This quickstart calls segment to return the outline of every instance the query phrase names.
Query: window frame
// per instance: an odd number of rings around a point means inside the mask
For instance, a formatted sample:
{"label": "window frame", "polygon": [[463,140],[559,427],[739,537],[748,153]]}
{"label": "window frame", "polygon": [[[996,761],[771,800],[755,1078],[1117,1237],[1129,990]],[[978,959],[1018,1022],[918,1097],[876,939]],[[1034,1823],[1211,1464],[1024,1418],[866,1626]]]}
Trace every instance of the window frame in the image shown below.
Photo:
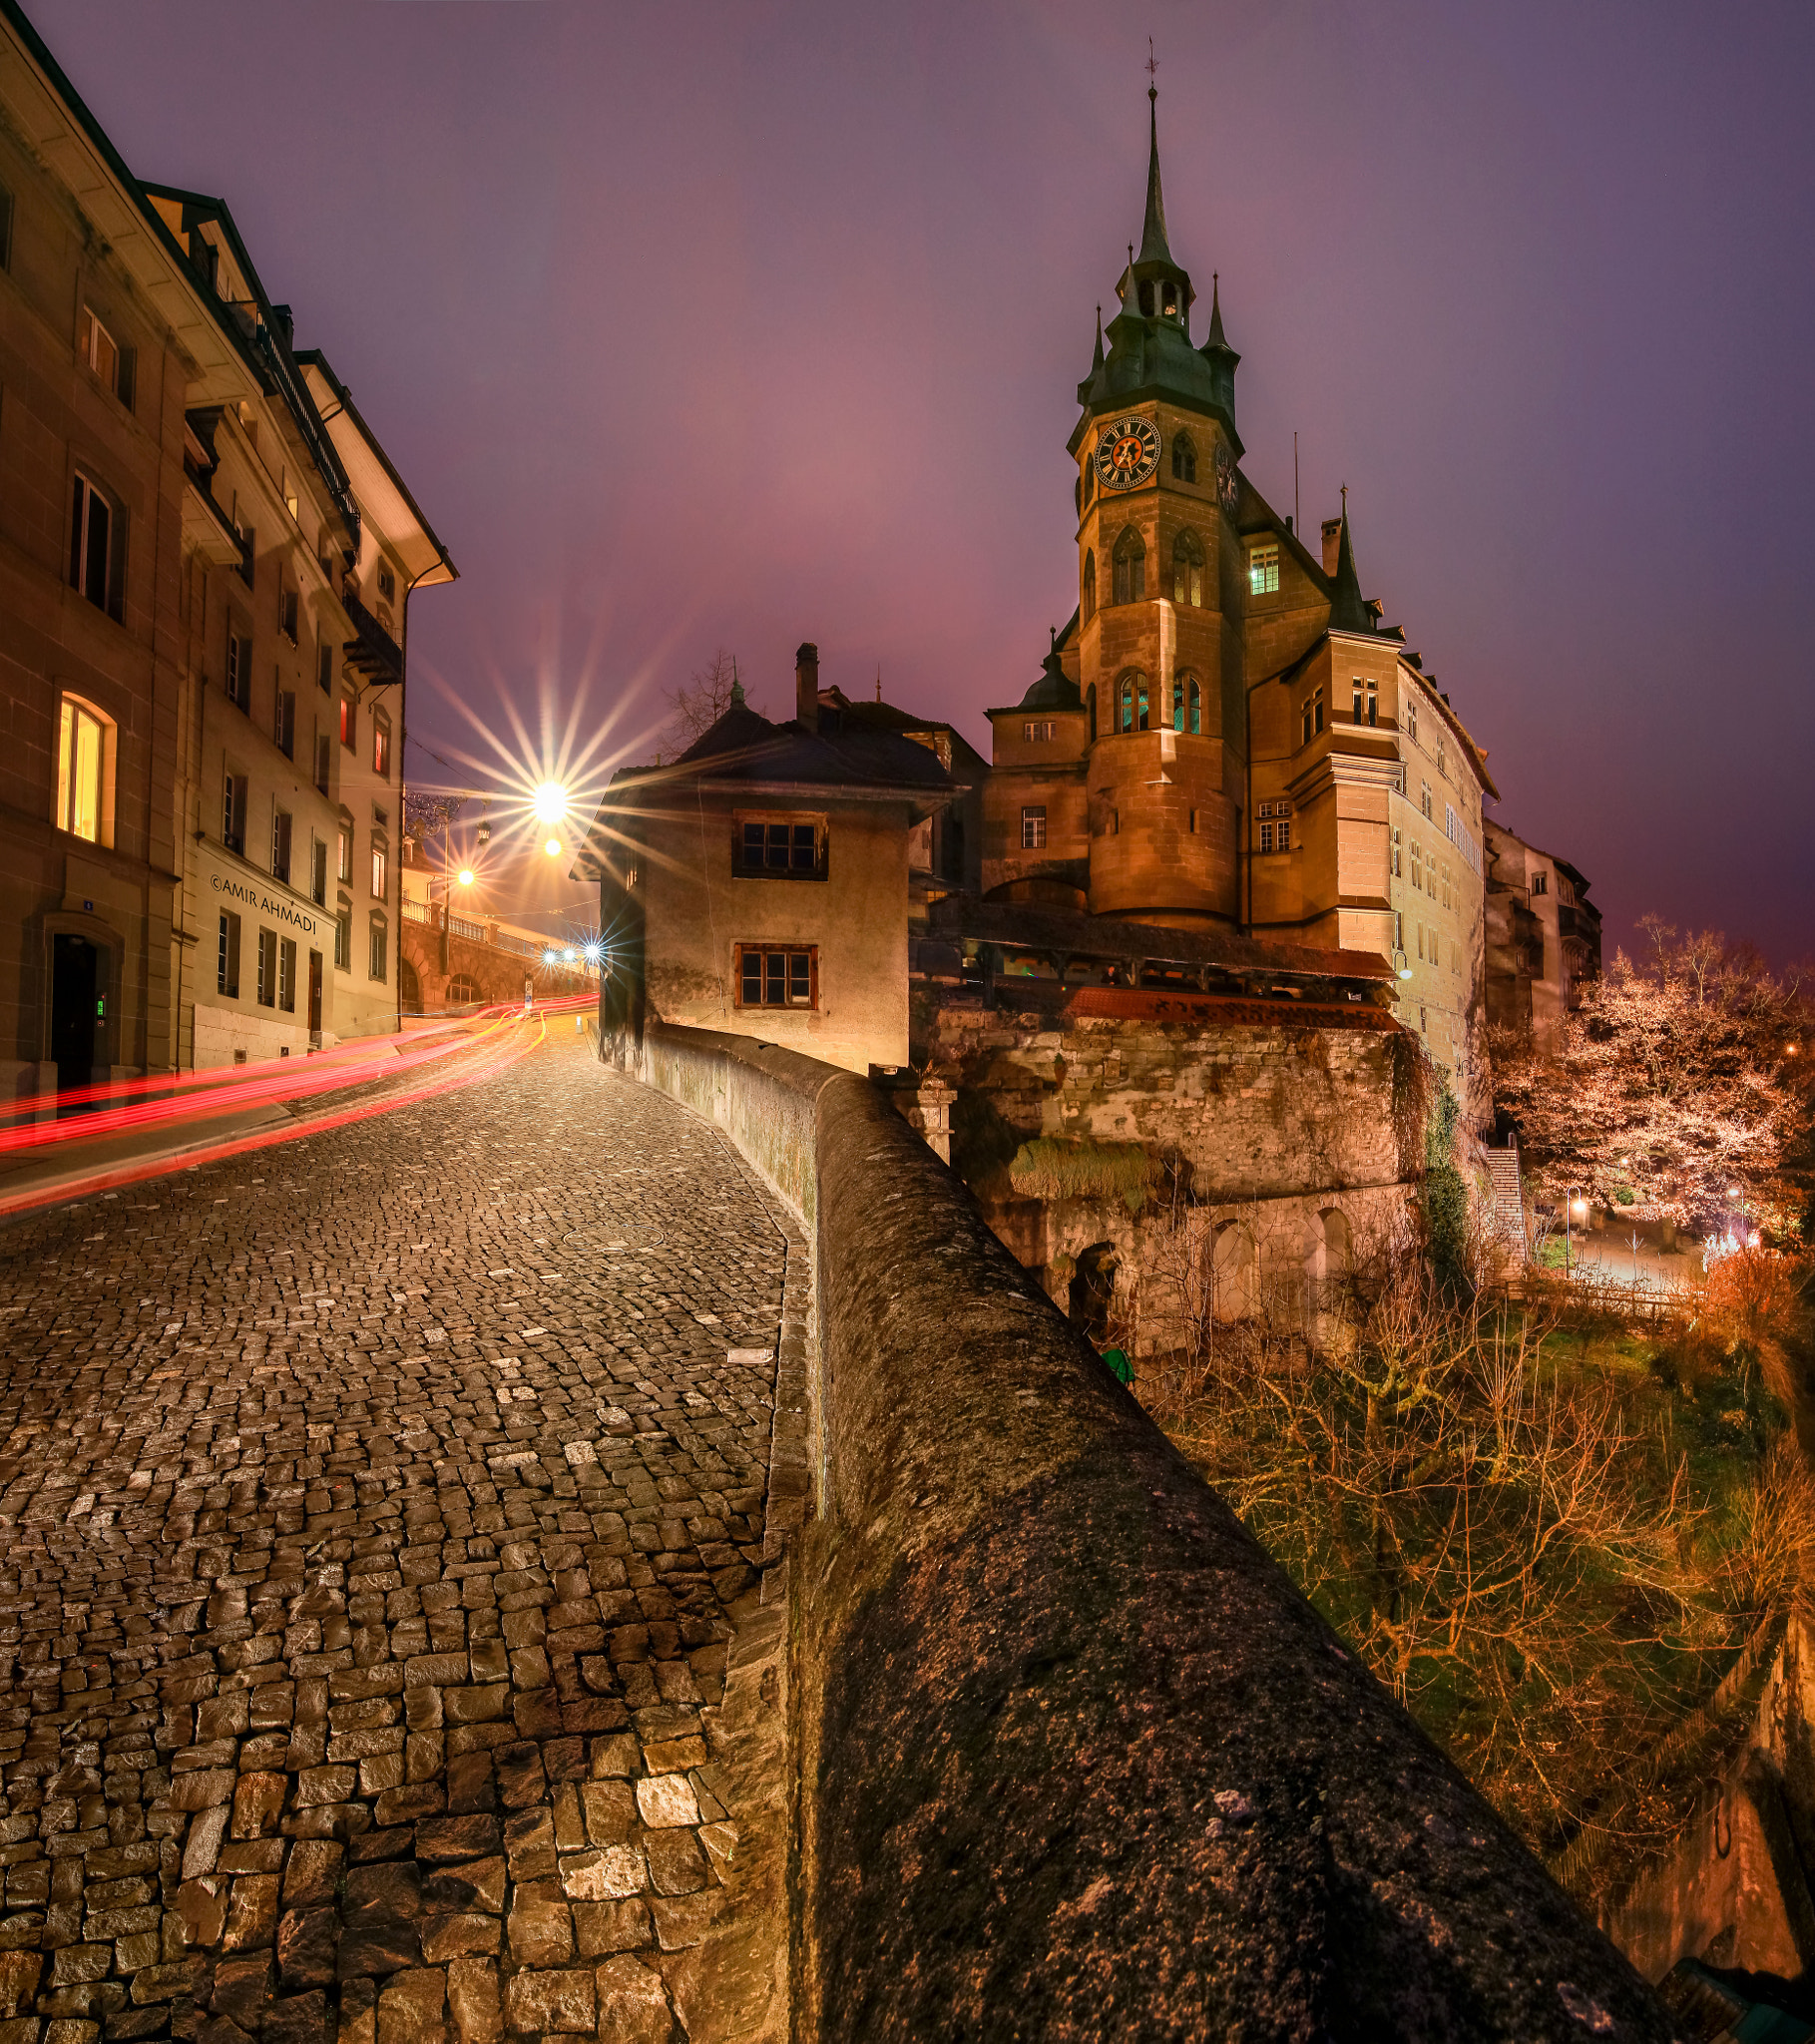
{"label": "window frame", "polygon": [[[124,581],[124,515],[115,497],[79,464],[72,476],[69,555],[66,579],[70,587],[105,615],[119,622],[121,614],[121,586]],[[105,528],[99,550],[102,560],[101,592],[98,596],[92,586],[97,550],[94,514],[96,507],[105,515]]]}
{"label": "window frame", "polygon": [[1254,597],[1277,594],[1279,590],[1279,564],[1280,548],[1277,540],[1250,543],[1247,550],[1248,595]]}
{"label": "window frame", "polygon": [[[732,988],[734,1009],[739,1012],[786,1012],[815,1013],[819,1011],[819,945],[813,944],[738,941],[732,946]],[[772,1002],[765,997],[769,979],[766,960],[777,956],[789,961],[783,966],[784,999]],[[758,970],[759,983],[764,988],[764,997],[752,1002],[744,998],[746,955],[762,958],[765,962]],[[806,961],[807,995],[803,1000],[793,998],[794,979],[793,960],[803,957]]]}
{"label": "window frame", "polygon": [[1047,847],[1048,816],[1046,803],[1034,804],[1023,804],[1021,808],[1021,850],[1026,851],[1044,851]]}
{"label": "window frame", "polygon": [[378,901],[387,901],[388,863],[388,845],[374,833],[370,848],[370,864],[371,898]]}
{"label": "window frame", "polygon": [[234,999],[240,997],[238,972],[241,928],[241,919],[235,911],[224,909],[220,913],[218,927],[218,992],[225,997]]}
{"label": "window frame", "polygon": [[[111,848],[114,834],[114,786],[117,739],[117,726],[97,706],[67,690],[58,692],[58,762],[55,827],[81,841]],[[78,828],[76,777],[85,726],[94,728],[93,834]]]}
{"label": "window frame", "polygon": [[1181,526],[1174,537],[1172,552],[1172,599],[1174,607],[1203,608],[1203,582],[1206,558],[1201,540],[1191,526]]}
{"label": "window frame", "polygon": [[269,926],[259,925],[257,931],[257,957],[255,991],[256,1005],[274,1008],[276,1003],[277,949],[277,932]]}
{"label": "window frame", "polygon": [[1197,481],[1195,444],[1188,432],[1181,427],[1173,436],[1170,449],[1172,479],[1194,485]]}
{"label": "window frame", "polygon": [[389,954],[388,949],[388,919],[383,913],[375,910],[368,915],[368,951],[367,972],[368,980],[373,984],[388,985]]}
{"label": "window frame", "polygon": [[1134,525],[1127,525],[1116,541],[1112,559],[1112,604],[1118,606],[1146,601],[1145,574],[1146,550],[1143,536]]}
{"label": "window frame", "polygon": [[[731,813],[731,870],[734,878],[791,882],[802,881],[825,881],[829,876],[829,819],[824,811],[740,808]],[[768,857],[770,832],[787,830],[787,863],[771,863]],[[800,847],[797,833],[809,828],[813,831],[811,864],[795,862],[795,853]],[[761,830],[764,856],[759,864],[749,857],[749,832]]]}
{"label": "window frame", "polygon": [[372,752],[372,769],[376,776],[388,782],[390,775],[391,754],[391,729],[388,719],[380,714],[375,713],[372,722],[373,745]]}
{"label": "window frame", "polygon": [[357,754],[358,705],[353,698],[343,693],[338,699],[339,707],[339,732],[340,742],[344,750]]}
{"label": "window frame", "polygon": [[290,872],[293,859],[294,822],[292,813],[279,805],[273,804],[270,858],[271,875],[287,887],[290,883]]}

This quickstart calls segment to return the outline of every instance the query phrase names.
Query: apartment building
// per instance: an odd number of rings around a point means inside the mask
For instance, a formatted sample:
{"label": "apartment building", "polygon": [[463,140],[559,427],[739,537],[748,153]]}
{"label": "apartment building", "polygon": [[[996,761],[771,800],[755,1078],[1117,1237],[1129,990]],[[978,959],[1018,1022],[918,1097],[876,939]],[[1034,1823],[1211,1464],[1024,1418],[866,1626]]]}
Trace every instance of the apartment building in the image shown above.
{"label": "apartment building", "polygon": [[0,1086],[14,1098],[100,1079],[282,1055],[396,1025],[395,947],[400,897],[391,847],[399,820],[405,607],[413,589],[453,579],[453,566],[323,360],[294,353],[288,308],[270,302],[224,203],[136,181],[17,7],[4,0],[0,28],[0,686],[13,742],[0,766]]}

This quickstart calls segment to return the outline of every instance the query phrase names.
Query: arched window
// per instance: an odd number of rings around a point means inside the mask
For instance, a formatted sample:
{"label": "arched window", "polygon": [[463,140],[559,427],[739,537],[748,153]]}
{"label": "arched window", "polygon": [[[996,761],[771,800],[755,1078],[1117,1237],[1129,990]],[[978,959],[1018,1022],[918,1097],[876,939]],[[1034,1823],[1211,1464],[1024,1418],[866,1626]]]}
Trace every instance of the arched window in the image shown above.
{"label": "arched window", "polygon": [[1204,552],[1197,535],[1190,528],[1182,528],[1176,536],[1172,552],[1172,600],[1176,606],[1202,607]]}
{"label": "arched window", "polygon": [[1188,722],[1187,729],[1191,735],[1201,735],[1201,694],[1199,685],[1195,678],[1187,678],[1188,705],[1187,710]]}
{"label": "arched window", "polygon": [[113,841],[113,788],[112,779],[115,728],[94,706],[66,694],[60,704],[57,803],[57,827],[87,841],[110,845]]}
{"label": "arched window", "polygon": [[1172,727],[1174,732],[1181,733],[1185,730],[1185,693],[1183,679],[1175,678],[1172,690]]}
{"label": "arched window", "polygon": [[1087,623],[1093,618],[1097,603],[1097,574],[1094,550],[1087,550],[1084,565],[1081,589],[1082,619]]}
{"label": "arched window", "polygon": [[1123,732],[1145,731],[1149,729],[1149,701],[1147,676],[1140,671],[1133,671],[1123,677],[1119,694],[1119,730]]}
{"label": "arched window", "polygon": [[1113,600],[1117,605],[1142,601],[1145,596],[1145,548],[1139,532],[1129,526],[1118,539],[1113,556]]}
{"label": "arched window", "polygon": [[1181,429],[1174,437],[1171,444],[1171,473],[1173,478],[1192,483],[1196,482],[1196,456],[1194,444],[1188,433]]}
{"label": "arched window", "polygon": [[1092,685],[1086,693],[1086,703],[1089,719],[1089,740],[1094,743],[1098,736],[1097,695],[1096,685]]}

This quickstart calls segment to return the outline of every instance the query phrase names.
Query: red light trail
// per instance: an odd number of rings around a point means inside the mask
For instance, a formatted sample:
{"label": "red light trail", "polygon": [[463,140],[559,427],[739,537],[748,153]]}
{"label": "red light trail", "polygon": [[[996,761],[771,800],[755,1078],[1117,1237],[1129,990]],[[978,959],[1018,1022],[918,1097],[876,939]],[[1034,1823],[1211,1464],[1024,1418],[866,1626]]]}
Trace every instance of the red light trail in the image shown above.
{"label": "red light trail", "polygon": [[346,1103],[295,1123],[108,1165],[0,1195],[0,1218],[79,1198],[335,1129],[493,1078],[546,1041],[548,1017],[592,1009],[593,996],[579,995],[539,1003],[534,1012],[507,1007],[444,1031],[359,1040],[306,1060],[266,1060],[255,1066],[115,1082],[14,1104],[14,1116],[59,1104],[113,1102],[93,1113],[0,1129],[0,1152],[49,1151],[125,1134],[184,1130],[250,1107],[299,1101],[384,1080],[405,1080],[378,1098]]}

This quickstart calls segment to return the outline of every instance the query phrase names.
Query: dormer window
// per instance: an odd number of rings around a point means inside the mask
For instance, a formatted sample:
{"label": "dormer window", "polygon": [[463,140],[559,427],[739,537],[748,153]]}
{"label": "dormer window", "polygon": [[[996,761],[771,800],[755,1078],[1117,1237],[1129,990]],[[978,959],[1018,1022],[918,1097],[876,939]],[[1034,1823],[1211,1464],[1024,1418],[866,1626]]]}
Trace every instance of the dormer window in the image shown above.
{"label": "dormer window", "polygon": [[1279,588],[1279,548],[1276,541],[1253,545],[1248,552],[1248,563],[1250,594],[1254,596],[1277,593]]}

